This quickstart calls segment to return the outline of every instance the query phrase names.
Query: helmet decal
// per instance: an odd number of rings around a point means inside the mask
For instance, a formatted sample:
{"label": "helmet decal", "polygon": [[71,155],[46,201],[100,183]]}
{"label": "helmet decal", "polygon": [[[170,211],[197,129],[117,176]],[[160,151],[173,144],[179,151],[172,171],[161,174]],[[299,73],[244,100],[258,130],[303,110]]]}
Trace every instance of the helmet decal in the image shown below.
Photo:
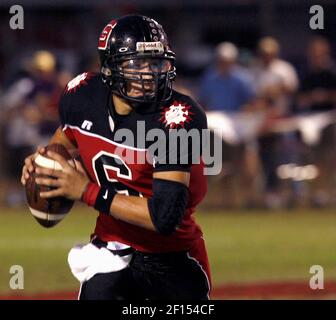
{"label": "helmet decal", "polygon": [[101,34],[99,38],[98,45],[98,49],[101,50],[106,50],[109,37],[114,27],[116,26],[117,22],[116,20],[112,20],[109,24],[106,25]]}
{"label": "helmet decal", "polygon": [[137,42],[136,45],[136,49],[138,52],[153,51],[157,51],[163,53],[164,51],[164,45],[161,43],[163,42]]}

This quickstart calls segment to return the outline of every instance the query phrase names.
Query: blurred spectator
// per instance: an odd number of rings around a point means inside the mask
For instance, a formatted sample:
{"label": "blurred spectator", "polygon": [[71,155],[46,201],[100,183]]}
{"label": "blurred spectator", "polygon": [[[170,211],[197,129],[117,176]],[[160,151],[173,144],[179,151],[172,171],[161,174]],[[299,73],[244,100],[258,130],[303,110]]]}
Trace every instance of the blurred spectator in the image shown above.
{"label": "blurred spectator", "polygon": [[[335,110],[336,102],[336,66],[331,54],[331,50],[330,45],[327,39],[320,37],[316,37],[309,42],[306,53],[308,65],[307,71],[303,76],[297,100],[297,112],[323,112]],[[330,170],[333,171],[336,159],[335,152],[330,152],[331,146],[335,146],[335,125],[330,125],[323,129],[321,133],[321,140],[314,153],[309,155],[311,159],[320,169],[319,179],[322,181],[328,181],[330,174]],[[316,206],[325,206],[329,200],[327,190],[319,189],[311,196],[312,204]],[[308,155],[312,150],[307,150]],[[331,185],[329,189],[334,189]]]}
{"label": "blurred spectator", "polygon": [[238,51],[235,45],[229,42],[223,42],[218,45],[216,51],[216,62],[215,66],[211,66],[205,73],[202,78],[199,92],[200,102],[207,110],[213,110],[231,112],[235,112],[243,110],[246,105],[249,104],[255,95],[253,89],[248,73],[237,65]]}
{"label": "blurred spectator", "polygon": [[273,112],[273,114],[281,116],[287,113],[292,98],[292,94],[298,89],[298,79],[297,74],[293,66],[288,62],[279,58],[280,50],[280,46],[277,40],[271,37],[265,37],[260,40],[258,46],[258,59],[253,69],[254,73],[254,78],[258,97],[269,100],[270,104],[272,104],[272,110],[267,110]]}
{"label": "blurred spectator", "polygon": [[62,73],[58,74],[56,68],[56,59],[52,53],[45,51],[37,51],[29,62],[27,69],[27,75],[19,79],[11,85],[1,99],[2,113],[6,116],[2,119],[3,125],[3,143],[6,149],[5,156],[6,158],[8,178],[12,181],[9,185],[9,189],[7,193],[7,205],[13,205],[18,204],[23,201],[22,189],[17,186],[21,173],[21,169],[24,158],[35,150],[36,146],[46,144],[58,125],[58,110],[57,105],[59,97],[66,83],[69,81],[70,77],[67,73]]}
{"label": "blurred spectator", "polygon": [[299,112],[306,111],[327,111],[335,108],[336,96],[336,67],[331,55],[330,45],[328,41],[321,37],[319,37],[314,39],[309,43],[307,51],[308,71],[302,79],[298,97],[298,105],[297,107]]}
{"label": "blurred spectator", "polygon": [[[279,57],[280,51],[280,46],[277,40],[271,37],[265,37],[260,40],[258,46],[258,58],[253,69],[257,94],[257,106],[259,110],[263,110],[266,115],[264,124],[260,132],[261,136],[258,141],[259,155],[263,171],[265,188],[264,204],[270,208],[278,208],[289,203],[284,204],[280,195],[279,184],[279,179],[277,175],[277,169],[280,164],[296,162],[298,156],[295,151],[296,141],[296,137],[292,133],[286,134],[275,134],[271,132],[274,123],[279,117],[283,117],[289,114],[294,94],[298,87],[298,79],[297,74],[293,66],[288,62],[283,60]],[[297,184],[292,184],[292,195],[294,199],[297,196],[298,188]],[[293,199],[287,200],[291,202]]]}
{"label": "blurred spectator", "polygon": [[[237,63],[238,55],[238,48],[233,44],[229,42],[223,42],[218,45],[216,49],[216,58],[215,65],[206,70],[201,80],[199,95],[201,104],[209,111],[221,111],[229,113],[233,116],[240,112],[249,110],[254,103],[255,94],[252,83],[252,78],[251,74]],[[240,196],[246,202],[242,204],[249,207],[254,206],[254,195],[251,191],[255,182],[257,161],[256,153],[253,144],[233,146],[223,143],[223,169],[221,177],[223,178],[223,188],[227,185],[235,185],[230,180],[236,179],[239,173],[241,179],[240,183],[246,187],[239,190]],[[236,199],[239,201],[231,188],[227,188],[225,191],[227,206],[237,206]]]}

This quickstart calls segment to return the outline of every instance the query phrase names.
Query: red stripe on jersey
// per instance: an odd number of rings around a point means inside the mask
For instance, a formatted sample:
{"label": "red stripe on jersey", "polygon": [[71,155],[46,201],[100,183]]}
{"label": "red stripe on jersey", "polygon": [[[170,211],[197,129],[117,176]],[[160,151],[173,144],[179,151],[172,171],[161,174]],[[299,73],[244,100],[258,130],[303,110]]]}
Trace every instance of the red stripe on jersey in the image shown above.
{"label": "red stripe on jersey", "polygon": [[73,145],[77,146],[77,143],[73,133],[72,129],[66,126],[66,127],[63,128],[63,131],[67,137],[71,142]]}

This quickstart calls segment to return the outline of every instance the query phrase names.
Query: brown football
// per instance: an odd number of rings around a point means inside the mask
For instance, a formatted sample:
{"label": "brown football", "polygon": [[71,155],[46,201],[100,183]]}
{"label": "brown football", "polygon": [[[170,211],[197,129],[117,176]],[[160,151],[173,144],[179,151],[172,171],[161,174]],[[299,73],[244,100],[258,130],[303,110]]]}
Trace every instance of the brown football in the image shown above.
{"label": "brown football", "polygon": [[[35,179],[37,175],[34,170],[34,172],[30,174],[29,178],[26,182],[25,188],[28,205],[31,212],[35,219],[44,227],[49,228],[54,226],[62,220],[73,207],[74,201],[63,197],[57,197],[46,199],[40,197],[40,192],[52,190],[55,187],[41,186],[36,184]],[[45,147],[45,152],[37,156],[34,162],[34,168],[39,167],[50,168],[56,170],[63,170],[60,164],[47,156],[47,151],[52,151],[59,154],[67,160],[74,166],[74,162],[71,156],[65,147],[60,144],[52,144]]]}

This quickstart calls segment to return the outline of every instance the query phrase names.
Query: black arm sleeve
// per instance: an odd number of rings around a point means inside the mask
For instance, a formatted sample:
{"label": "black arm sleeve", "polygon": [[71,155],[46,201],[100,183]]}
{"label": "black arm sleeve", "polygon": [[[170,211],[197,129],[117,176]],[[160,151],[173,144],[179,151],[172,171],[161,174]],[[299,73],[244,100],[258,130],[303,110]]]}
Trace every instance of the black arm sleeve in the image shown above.
{"label": "black arm sleeve", "polygon": [[153,224],[158,232],[165,235],[170,235],[177,229],[184,216],[188,199],[188,187],[183,184],[178,182],[160,179],[153,179],[153,197],[148,200],[148,207]]}

